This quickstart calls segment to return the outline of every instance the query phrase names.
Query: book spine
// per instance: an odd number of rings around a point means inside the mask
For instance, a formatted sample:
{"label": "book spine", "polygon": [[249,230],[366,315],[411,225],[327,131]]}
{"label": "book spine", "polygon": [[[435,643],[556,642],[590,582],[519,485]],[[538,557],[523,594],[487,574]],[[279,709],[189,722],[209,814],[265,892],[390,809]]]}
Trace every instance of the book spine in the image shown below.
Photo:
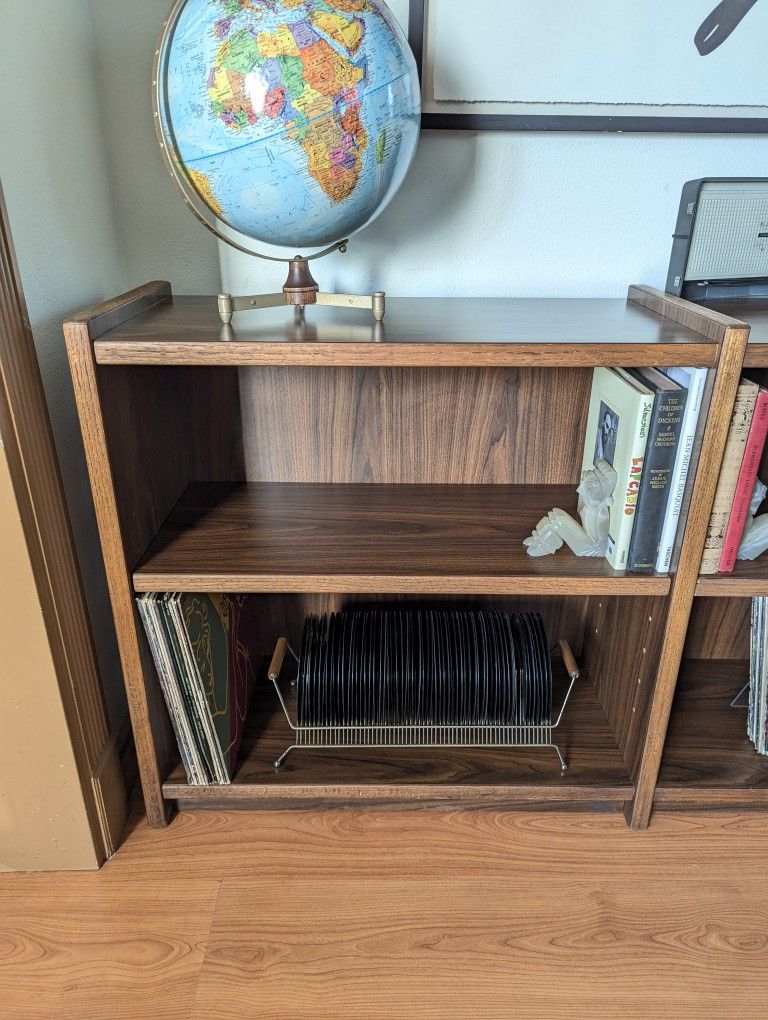
{"label": "book spine", "polygon": [[696,433],[707,376],[707,369],[695,369],[691,375],[689,392],[671,482],[669,498],[663,524],[656,567],[657,573],[666,573],[670,570],[673,551],[685,493],[696,437]]}
{"label": "book spine", "polygon": [[725,536],[723,549],[718,568],[719,572],[729,573],[734,570],[738,551],[744,531],[759,465],[768,431],[768,390],[762,388],[758,395],[735,491],[731,512]]}
{"label": "book spine", "polygon": [[723,548],[728,521],[757,397],[758,387],[748,383],[739,386],[736,398],[722,465],[708,528],[700,570],[701,574],[709,575],[717,572]]}
{"label": "book spine", "polygon": [[686,391],[678,390],[674,392],[658,391],[649,433],[642,475],[636,516],[632,534],[627,564],[628,571],[639,573],[651,573],[655,571],[665,513],[670,496],[672,475],[680,437],[687,395]]}
{"label": "book spine", "polygon": [[634,436],[628,463],[624,465],[618,475],[614,500],[616,513],[611,515],[611,530],[616,520],[615,533],[609,537],[606,557],[613,568],[619,570],[626,570],[633,527],[635,519],[647,443],[649,424],[653,408],[654,399],[652,395],[639,396],[639,412],[636,420]]}

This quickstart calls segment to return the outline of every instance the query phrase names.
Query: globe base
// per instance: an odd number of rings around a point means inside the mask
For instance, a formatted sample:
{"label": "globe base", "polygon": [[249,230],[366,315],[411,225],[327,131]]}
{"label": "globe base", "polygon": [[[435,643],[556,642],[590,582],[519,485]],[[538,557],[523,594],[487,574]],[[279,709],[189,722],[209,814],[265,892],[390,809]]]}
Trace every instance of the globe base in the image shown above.
{"label": "globe base", "polygon": [[375,292],[370,295],[353,295],[321,292],[309,269],[308,260],[300,255],[290,260],[288,277],[281,293],[234,297],[230,294],[219,294],[218,299],[219,314],[224,325],[231,324],[234,313],[239,311],[278,307],[282,305],[293,305],[296,311],[297,321],[302,320],[305,306],[314,304],[328,306],[367,309],[372,311],[375,322],[382,322],[385,314],[385,292]]}

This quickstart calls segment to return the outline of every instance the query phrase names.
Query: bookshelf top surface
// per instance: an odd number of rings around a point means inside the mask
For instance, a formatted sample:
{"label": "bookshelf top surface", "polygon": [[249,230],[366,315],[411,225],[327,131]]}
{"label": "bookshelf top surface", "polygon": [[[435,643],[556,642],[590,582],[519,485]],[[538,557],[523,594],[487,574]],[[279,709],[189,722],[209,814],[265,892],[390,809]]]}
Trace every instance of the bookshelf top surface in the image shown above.
{"label": "bookshelf top surface", "polygon": [[304,324],[295,325],[291,307],[236,313],[231,329],[221,326],[215,296],[177,296],[148,308],[101,334],[94,344],[96,360],[102,364],[174,364],[487,365],[714,364],[718,347],[699,333],[623,299],[388,298],[385,322],[379,328],[368,311],[309,306]]}
{"label": "bookshelf top surface", "polygon": [[749,343],[744,362],[747,367],[768,367],[768,301],[751,301],[733,301],[701,302],[704,306],[744,322],[750,326],[750,332]]}

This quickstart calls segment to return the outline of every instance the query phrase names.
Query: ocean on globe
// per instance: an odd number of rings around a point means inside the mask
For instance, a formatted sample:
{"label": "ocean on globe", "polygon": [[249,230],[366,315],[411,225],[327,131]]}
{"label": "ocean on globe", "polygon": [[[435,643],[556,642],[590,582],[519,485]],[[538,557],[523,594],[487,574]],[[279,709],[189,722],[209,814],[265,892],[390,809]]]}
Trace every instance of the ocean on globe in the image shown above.
{"label": "ocean on globe", "polygon": [[159,122],[166,149],[188,184],[216,219],[256,241],[286,247],[319,247],[344,239],[368,224],[386,207],[406,176],[417,146],[420,120],[420,93],[414,57],[394,16],[380,0],[181,0],[173,10],[161,44],[159,60]]}

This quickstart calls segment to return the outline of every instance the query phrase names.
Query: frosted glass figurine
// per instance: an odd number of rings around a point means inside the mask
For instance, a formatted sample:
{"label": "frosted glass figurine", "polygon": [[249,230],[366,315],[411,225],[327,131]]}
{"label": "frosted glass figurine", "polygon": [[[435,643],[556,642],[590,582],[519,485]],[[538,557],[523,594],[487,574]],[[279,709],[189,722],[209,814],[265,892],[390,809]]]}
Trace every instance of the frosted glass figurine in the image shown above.
{"label": "frosted glass figurine", "polygon": [[613,503],[612,497],[617,481],[617,473],[607,460],[600,460],[584,473],[577,489],[579,496],[578,508],[581,524],[560,508],[555,508],[539,521],[531,536],[523,540],[529,556],[538,557],[554,554],[565,543],[577,556],[600,557],[606,555],[609,527],[609,510]]}
{"label": "frosted glass figurine", "polygon": [[757,479],[750,504],[750,508],[744,532],[737,556],[738,560],[754,560],[768,548],[768,513],[755,518],[756,511],[765,498],[768,488],[763,482]]}

